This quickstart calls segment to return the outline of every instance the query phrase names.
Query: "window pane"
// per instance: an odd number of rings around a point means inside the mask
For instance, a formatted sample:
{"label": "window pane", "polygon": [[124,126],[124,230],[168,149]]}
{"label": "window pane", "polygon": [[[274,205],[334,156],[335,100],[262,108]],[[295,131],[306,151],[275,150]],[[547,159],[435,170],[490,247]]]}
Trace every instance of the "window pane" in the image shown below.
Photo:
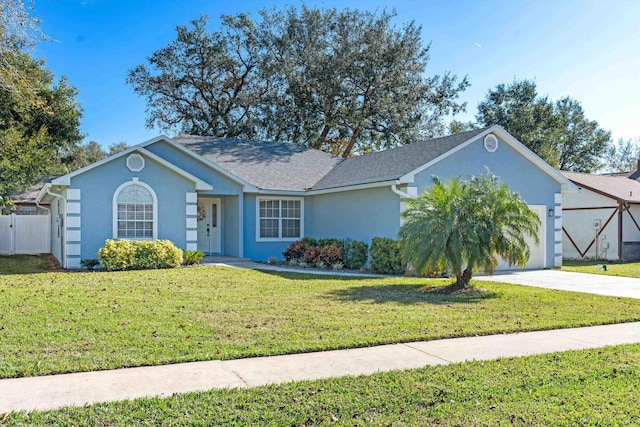
{"label": "window pane", "polygon": [[278,219],[260,219],[260,238],[275,238],[279,237],[278,234]]}
{"label": "window pane", "polygon": [[294,219],[282,219],[282,238],[296,238],[300,237],[300,220]]}

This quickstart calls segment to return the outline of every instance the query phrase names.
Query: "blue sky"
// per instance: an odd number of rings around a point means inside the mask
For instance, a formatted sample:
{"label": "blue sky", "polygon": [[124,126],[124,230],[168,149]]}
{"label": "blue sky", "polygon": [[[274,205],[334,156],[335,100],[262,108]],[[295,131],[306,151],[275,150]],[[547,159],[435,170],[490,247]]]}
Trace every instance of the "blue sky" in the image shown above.
{"label": "blue sky", "polygon": [[[588,118],[599,122],[600,126],[612,131],[614,139],[640,137],[640,0],[581,1],[500,1],[496,0],[482,1],[382,1],[378,0],[306,1],[307,6],[346,7],[370,10],[395,9],[398,15],[395,21],[398,25],[413,20],[422,27],[423,41],[431,42],[430,61],[427,72],[430,76],[448,71],[459,76],[467,75],[472,85],[460,97],[468,103],[467,112],[457,119],[472,120],[478,103],[490,88],[519,79],[535,79],[539,93],[554,99],[568,95],[581,103]],[[258,9],[286,4],[300,5],[296,1],[209,0],[155,1],[141,0],[35,0],[33,14],[42,20],[41,29],[56,42],[40,43],[34,51],[35,56],[44,58],[56,76],[65,75],[80,91],[79,100],[84,110],[82,128],[87,140],[94,140],[105,146],[120,141],[135,144],[158,135],[160,130],[145,128],[145,103],[125,82],[127,71],[145,60],[154,51],[170,43],[175,37],[175,25],[182,25],[204,13],[210,16],[211,29],[216,29],[220,14],[250,13],[256,17]]]}

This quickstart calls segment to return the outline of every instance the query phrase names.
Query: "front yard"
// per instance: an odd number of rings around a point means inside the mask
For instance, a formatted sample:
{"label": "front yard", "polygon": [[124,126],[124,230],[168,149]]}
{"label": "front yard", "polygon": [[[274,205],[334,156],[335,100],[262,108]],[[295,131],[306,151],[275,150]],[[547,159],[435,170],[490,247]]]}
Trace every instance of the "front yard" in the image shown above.
{"label": "front yard", "polygon": [[[580,260],[565,260],[563,263],[562,270],[569,271],[587,273],[620,276],[636,278],[640,278],[640,262],[620,262],[598,261],[588,260],[584,261]],[[603,265],[607,265],[607,269],[602,268]]]}
{"label": "front yard", "polygon": [[204,267],[132,272],[71,273],[50,271],[35,257],[0,258],[0,377],[15,377],[200,360],[236,358],[376,345],[385,343],[580,326],[640,320],[640,300],[582,294],[483,282],[477,284],[487,292],[452,295],[435,294],[430,288],[448,285],[448,280],[404,278],[340,278],[283,273],[272,273],[217,267]]}
{"label": "front yard", "polygon": [[221,390],[176,395],[168,398],[147,398],[133,401],[98,404],[80,408],[67,408],[57,411],[8,414],[0,423],[7,426],[40,425],[94,425],[98,426],[171,425],[347,425],[378,426],[401,425],[489,426],[561,426],[577,425],[608,426],[640,426],[640,407],[637,402],[640,394],[640,344],[518,358],[430,367],[422,369],[375,374],[368,376],[309,381],[245,389]]}

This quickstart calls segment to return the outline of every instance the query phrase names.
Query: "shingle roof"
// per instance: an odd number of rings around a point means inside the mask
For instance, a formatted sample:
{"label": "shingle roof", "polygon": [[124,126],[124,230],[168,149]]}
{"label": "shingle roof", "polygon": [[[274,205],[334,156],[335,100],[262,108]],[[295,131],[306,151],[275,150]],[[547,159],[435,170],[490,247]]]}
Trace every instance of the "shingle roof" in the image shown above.
{"label": "shingle roof", "polygon": [[366,183],[378,182],[397,179],[434,159],[483,132],[489,128],[483,128],[421,142],[414,143],[382,151],[346,159],[340,163],[317,183],[313,186],[314,190],[333,188]]}
{"label": "shingle roof", "polygon": [[577,185],[591,188],[611,196],[616,199],[632,203],[640,203],[640,182],[621,176],[616,176],[596,175],[565,171],[561,171],[562,174]]}
{"label": "shingle roof", "polygon": [[262,142],[202,136],[180,135],[171,139],[219,166],[237,177],[260,189],[279,190],[294,190],[302,191],[310,188],[331,170],[341,159],[324,152],[308,148],[298,144]]}
{"label": "shingle roof", "polygon": [[260,189],[279,190],[318,190],[385,181],[398,179],[488,129],[483,128],[426,141],[413,143],[379,152],[343,159],[297,144],[262,142],[202,136],[184,135],[176,136],[173,140],[236,176]]}
{"label": "shingle roof", "polygon": [[62,175],[52,175],[33,185],[26,189],[24,192],[20,193],[13,197],[13,202],[19,204],[32,203],[36,203],[36,198],[46,183],[50,183],[54,179]]}

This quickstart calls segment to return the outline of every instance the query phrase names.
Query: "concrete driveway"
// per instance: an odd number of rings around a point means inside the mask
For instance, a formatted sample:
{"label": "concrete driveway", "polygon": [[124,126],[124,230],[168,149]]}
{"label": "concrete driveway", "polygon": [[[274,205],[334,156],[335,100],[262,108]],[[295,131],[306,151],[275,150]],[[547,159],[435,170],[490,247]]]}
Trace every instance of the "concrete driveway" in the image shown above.
{"label": "concrete driveway", "polygon": [[498,272],[492,276],[474,276],[474,280],[482,280],[515,284],[545,288],[580,292],[604,295],[636,298],[640,299],[640,279],[594,274],[580,273],[555,270],[523,270],[507,272]]}

